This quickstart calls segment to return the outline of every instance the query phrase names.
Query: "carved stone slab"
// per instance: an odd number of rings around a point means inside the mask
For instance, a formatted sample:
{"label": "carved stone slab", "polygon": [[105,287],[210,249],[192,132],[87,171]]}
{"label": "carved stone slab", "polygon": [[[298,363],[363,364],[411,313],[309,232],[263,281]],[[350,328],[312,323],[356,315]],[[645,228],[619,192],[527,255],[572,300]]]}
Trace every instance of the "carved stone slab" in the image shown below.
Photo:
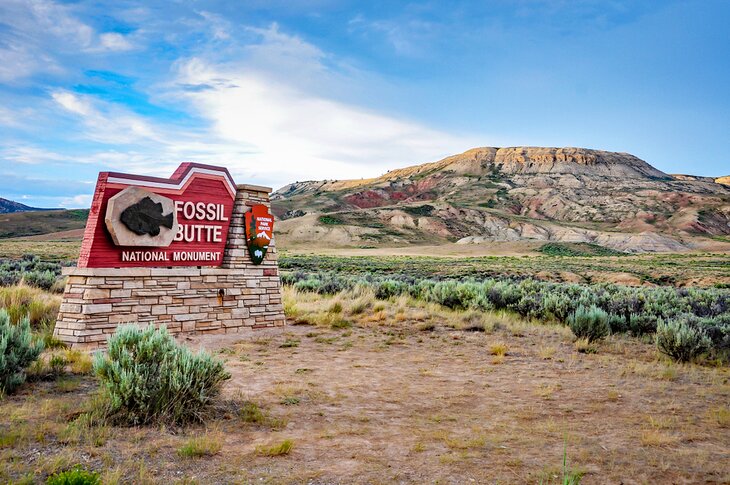
{"label": "carved stone slab", "polygon": [[[171,244],[178,230],[177,216],[173,200],[138,187],[128,187],[109,199],[105,217],[105,224],[116,246],[140,246],[165,247]],[[161,210],[155,204],[161,204]],[[157,235],[152,235],[158,231]]]}

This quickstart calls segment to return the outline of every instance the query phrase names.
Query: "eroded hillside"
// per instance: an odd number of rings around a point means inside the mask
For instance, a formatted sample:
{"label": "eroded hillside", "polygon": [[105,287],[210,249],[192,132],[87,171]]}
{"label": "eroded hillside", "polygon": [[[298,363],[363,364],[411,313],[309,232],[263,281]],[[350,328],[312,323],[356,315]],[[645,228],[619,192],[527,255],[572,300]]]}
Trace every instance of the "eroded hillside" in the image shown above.
{"label": "eroded hillside", "polygon": [[715,238],[721,241],[730,233],[730,188],[710,178],[665,174],[634,155],[578,148],[544,148],[532,147],[498,148],[475,148],[440,161],[391,171],[378,178],[358,180],[297,182],[284,187],[272,195],[274,213],[283,221],[279,226],[279,240],[286,246],[317,242],[328,245],[354,246],[415,244],[436,244],[442,242],[478,243],[488,241],[538,240],[568,242],[588,242],[628,252],[680,251],[693,248],[704,238]]}

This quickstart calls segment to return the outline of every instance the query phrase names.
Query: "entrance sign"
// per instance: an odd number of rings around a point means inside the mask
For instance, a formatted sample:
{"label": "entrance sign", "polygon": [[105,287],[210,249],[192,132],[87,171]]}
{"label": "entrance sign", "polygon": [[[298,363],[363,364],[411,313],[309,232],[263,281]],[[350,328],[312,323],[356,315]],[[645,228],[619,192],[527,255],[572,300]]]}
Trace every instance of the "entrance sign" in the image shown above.
{"label": "entrance sign", "polygon": [[84,236],[78,267],[87,268],[194,266],[221,266],[236,193],[236,186],[228,170],[222,167],[191,163],[182,163],[169,179],[110,172],[101,172],[99,176]]}
{"label": "entrance sign", "polygon": [[249,184],[235,184],[226,168],[184,162],[169,179],[106,172],[100,173],[77,266],[64,268],[63,274],[68,276],[53,335],[74,348],[92,349],[105,347],[109,337],[121,324],[164,325],[174,335],[239,333],[284,326],[286,322],[273,231],[273,218],[269,209],[271,188]]}
{"label": "entrance sign", "polygon": [[250,211],[245,213],[245,223],[247,244],[252,262],[257,265],[262,263],[271,242],[273,235],[273,226],[274,220],[267,207],[262,204],[257,204],[252,207]]}

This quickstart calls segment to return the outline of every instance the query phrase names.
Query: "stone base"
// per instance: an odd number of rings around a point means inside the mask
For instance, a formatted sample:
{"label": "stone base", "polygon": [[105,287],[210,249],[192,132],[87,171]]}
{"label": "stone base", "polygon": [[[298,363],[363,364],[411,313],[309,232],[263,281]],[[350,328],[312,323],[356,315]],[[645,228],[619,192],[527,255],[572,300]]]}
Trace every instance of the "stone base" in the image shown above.
{"label": "stone base", "polygon": [[54,334],[59,339],[76,348],[95,348],[104,347],[108,338],[120,324],[127,323],[165,325],[172,334],[233,333],[268,327],[285,326],[280,280],[276,263],[254,267],[237,268],[67,268],[64,272],[68,279]]}

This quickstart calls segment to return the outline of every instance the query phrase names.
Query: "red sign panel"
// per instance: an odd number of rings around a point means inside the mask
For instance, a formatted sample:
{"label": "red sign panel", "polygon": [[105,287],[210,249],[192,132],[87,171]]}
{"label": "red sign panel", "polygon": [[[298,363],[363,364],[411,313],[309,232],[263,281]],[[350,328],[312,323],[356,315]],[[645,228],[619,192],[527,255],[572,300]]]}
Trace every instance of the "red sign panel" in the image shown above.
{"label": "red sign panel", "polygon": [[180,266],[219,266],[222,262],[237,187],[226,168],[192,163],[182,163],[169,179],[108,172],[100,172],[87,224],[78,263],[78,267],[157,267]]}

